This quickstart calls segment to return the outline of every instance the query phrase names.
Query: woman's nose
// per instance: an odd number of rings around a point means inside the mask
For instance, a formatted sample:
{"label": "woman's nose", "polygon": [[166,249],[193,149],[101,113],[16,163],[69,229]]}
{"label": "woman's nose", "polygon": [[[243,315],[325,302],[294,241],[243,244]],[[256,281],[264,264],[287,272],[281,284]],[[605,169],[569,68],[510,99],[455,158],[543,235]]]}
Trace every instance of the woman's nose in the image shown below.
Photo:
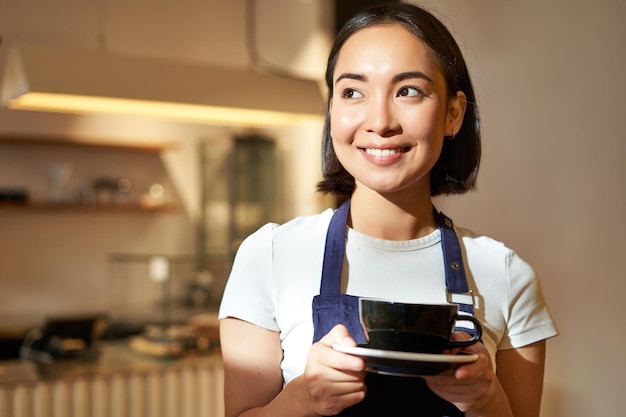
{"label": "woman's nose", "polygon": [[381,136],[388,136],[396,133],[400,128],[400,124],[395,111],[393,104],[384,98],[377,98],[368,102],[365,121],[365,130],[376,133]]}

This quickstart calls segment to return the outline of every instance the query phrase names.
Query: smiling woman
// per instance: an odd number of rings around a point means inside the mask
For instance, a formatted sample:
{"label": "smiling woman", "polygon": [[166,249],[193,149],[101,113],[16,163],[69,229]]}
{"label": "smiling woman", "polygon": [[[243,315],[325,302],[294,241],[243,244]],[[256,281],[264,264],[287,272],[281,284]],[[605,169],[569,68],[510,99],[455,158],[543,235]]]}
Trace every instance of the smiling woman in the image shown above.
{"label": "smiling woman", "polygon": [[[433,195],[464,193],[474,187],[480,156],[480,124],[472,86],[464,60],[452,36],[436,18],[418,6],[402,3],[369,7],[353,16],[338,34],[327,66],[328,107],[324,135],[323,179],[317,189],[345,200],[337,210],[295,219],[282,225],[267,224],[244,240],[239,249],[220,305],[221,343],[225,369],[225,403],[227,416],[427,416],[538,417],[542,390],[545,340],[558,334],[532,268],[504,244],[454,225],[451,219],[433,208]],[[372,351],[360,321],[359,302],[363,297],[422,304],[459,304],[458,310],[474,316],[480,326],[458,325],[449,340],[461,341],[483,329],[481,342],[462,349],[451,349],[430,359],[443,363],[447,355],[470,355],[473,360],[442,367],[450,371],[420,373],[412,366],[389,373],[367,365],[363,349]]]}

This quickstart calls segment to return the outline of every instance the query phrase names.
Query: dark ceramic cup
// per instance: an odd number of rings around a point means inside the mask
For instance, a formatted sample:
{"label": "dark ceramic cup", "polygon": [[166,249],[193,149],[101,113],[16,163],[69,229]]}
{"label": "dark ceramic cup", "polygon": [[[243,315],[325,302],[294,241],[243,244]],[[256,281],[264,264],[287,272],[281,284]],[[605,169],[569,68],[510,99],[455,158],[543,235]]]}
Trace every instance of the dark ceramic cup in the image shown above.
{"label": "dark ceramic cup", "polygon": [[[441,354],[444,350],[469,346],[479,341],[482,335],[482,328],[480,322],[473,316],[458,313],[458,304],[415,304],[368,298],[361,298],[359,304],[361,322],[368,340],[368,347],[376,349],[435,354]],[[475,334],[469,340],[450,340],[457,321],[468,321],[474,324]]]}

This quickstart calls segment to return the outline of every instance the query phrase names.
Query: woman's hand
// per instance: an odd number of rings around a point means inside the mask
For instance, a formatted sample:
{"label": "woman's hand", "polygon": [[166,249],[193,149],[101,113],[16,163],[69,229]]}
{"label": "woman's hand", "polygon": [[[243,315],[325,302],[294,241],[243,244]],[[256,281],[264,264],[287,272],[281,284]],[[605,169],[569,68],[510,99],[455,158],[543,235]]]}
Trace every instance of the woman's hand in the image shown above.
{"label": "woman's hand", "polygon": [[[433,376],[424,377],[429,387],[433,392],[447,401],[452,403],[460,410],[465,412],[478,410],[484,407],[492,398],[497,391],[501,391],[495,374],[489,353],[482,343],[478,343],[462,349],[465,352],[478,355],[478,360],[462,365],[453,371]],[[454,333],[454,339],[468,339],[469,335],[462,333]],[[449,353],[457,353],[459,349]]]}
{"label": "woman's hand", "polygon": [[321,415],[334,415],[346,408],[363,400],[366,393],[366,387],[364,382],[365,374],[365,363],[361,358],[336,351],[332,347],[333,343],[349,346],[357,346],[346,327],[342,325],[337,325],[325,336],[318,342],[312,345],[308,355],[305,371],[303,377],[307,388],[310,407],[317,413]]}

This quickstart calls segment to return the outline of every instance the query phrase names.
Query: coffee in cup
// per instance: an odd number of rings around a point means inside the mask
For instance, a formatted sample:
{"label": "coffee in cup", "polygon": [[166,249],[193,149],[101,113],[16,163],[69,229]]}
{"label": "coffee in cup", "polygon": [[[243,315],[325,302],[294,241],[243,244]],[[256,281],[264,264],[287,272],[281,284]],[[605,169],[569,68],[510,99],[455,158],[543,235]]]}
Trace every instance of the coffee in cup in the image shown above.
{"label": "coffee in cup", "polygon": [[[360,298],[359,305],[361,322],[368,340],[368,347],[376,349],[434,354],[440,354],[447,349],[466,347],[476,343],[482,338],[482,328],[480,322],[471,315],[459,314],[457,304],[420,304],[397,302],[387,300],[368,298]],[[451,340],[456,321],[468,321],[474,324],[475,333],[469,340]]]}

